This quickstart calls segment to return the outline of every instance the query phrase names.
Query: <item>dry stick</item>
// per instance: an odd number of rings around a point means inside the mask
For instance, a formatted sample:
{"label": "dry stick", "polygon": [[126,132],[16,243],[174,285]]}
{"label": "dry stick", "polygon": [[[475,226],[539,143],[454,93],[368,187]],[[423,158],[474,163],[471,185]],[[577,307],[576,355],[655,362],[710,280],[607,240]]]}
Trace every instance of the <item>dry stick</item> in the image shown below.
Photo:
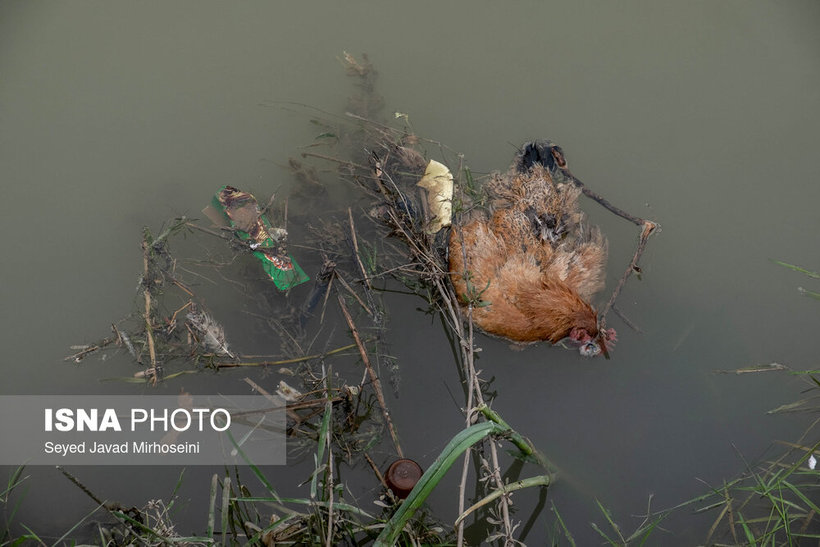
{"label": "dry stick", "polygon": [[[467,352],[470,372],[471,376],[471,391],[475,391],[475,397],[480,405],[484,405],[484,403],[478,376],[474,366],[472,344],[469,350],[462,350]],[[500,474],[500,467],[496,442],[491,439],[490,444],[492,469],[491,474],[495,483],[497,488],[504,489],[504,484]],[[509,497],[505,495],[500,500],[506,540],[505,544],[511,542],[513,529],[511,522],[509,508],[510,501]],[[469,410],[467,420],[467,427],[469,427],[473,408]],[[470,339],[472,342],[472,334],[473,330],[472,319],[469,323]],[[469,463],[469,460],[465,459],[465,465]]]}
{"label": "dry stick", "polygon": [[[328,520],[326,542],[326,547],[331,547],[331,543],[333,534],[333,504],[334,500],[333,471],[333,455],[331,441],[331,435],[332,427],[327,427],[325,434],[326,436],[325,443],[328,453],[328,459],[327,468],[328,472],[325,487],[329,491],[328,510]],[[330,381],[328,381],[325,387],[325,395],[327,400],[331,400]],[[322,367],[324,373],[324,364]]]}
{"label": "dry stick", "polygon": [[[462,324],[458,313],[452,304],[453,294],[444,287],[440,280],[436,280],[437,287],[452,317],[453,327],[458,337],[463,359],[466,367],[465,375],[468,383],[467,420],[466,427],[471,426],[475,407],[485,405],[478,376],[474,363],[474,331],[472,317],[472,306],[468,306],[467,324],[468,328],[467,339],[465,340]],[[471,451],[467,451],[463,462],[462,477],[459,489],[459,508],[463,514],[465,501],[467,477]],[[506,540],[508,543],[512,538],[512,526],[509,514],[509,496],[501,496],[500,502]],[[504,485],[500,473],[500,468],[497,450],[495,441],[491,441],[492,477],[498,488],[502,489]],[[457,543],[459,547],[463,545],[463,535],[464,521],[460,521],[457,527]],[[478,404],[474,405],[473,398]]]}
{"label": "dry stick", "polygon": [[651,222],[632,215],[613,205],[607,200],[584,185],[581,181],[570,174],[570,176],[574,183],[581,188],[583,194],[592,199],[613,213],[639,226],[642,226],[648,222]]}
{"label": "dry stick", "polygon": [[[262,395],[269,401],[274,404],[279,404],[280,401],[276,399],[266,390],[249,378],[242,379],[255,390]],[[291,418],[298,422],[299,418],[298,414],[286,404],[285,407],[287,416]],[[323,404],[324,404],[324,401],[319,401]]]}
{"label": "dry stick", "polygon": [[[170,322],[173,323],[176,319],[177,316],[180,312],[193,305],[193,301],[189,300],[188,302],[178,309],[173,313],[170,319]],[[193,296],[192,292],[191,294],[190,292],[191,296]]]}
{"label": "dry stick", "polygon": [[340,307],[351,330],[353,336],[374,388],[375,393],[396,449],[397,454],[400,458],[404,457],[398,438],[397,434],[393,426],[383,394],[380,381],[371,365],[368,355],[359,335],[356,327],[341,295],[337,295]]}
{"label": "dry stick", "polygon": [[[458,515],[463,515],[465,508],[466,488],[471,454],[471,450],[465,450],[461,480],[459,486]],[[473,400],[473,390],[470,386],[468,390],[467,400],[466,427],[470,427],[472,418]],[[463,545],[464,525],[463,519],[457,526],[457,546]],[[469,305],[467,312],[470,338],[470,342],[472,342],[472,305]],[[472,359],[470,359],[467,364],[470,384],[472,387],[472,378],[474,374]],[[468,353],[472,354],[472,350]]]}
{"label": "dry stick", "polygon": [[[510,494],[506,493],[500,498],[500,503],[506,536],[505,546],[513,543],[512,533],[513,531],[510,515],[509,507],[510,503]],[[504,483],[500,473],[500,466],[498,462],[497,442],[490,442],[490,447],[493,465],[492,475],[498,488],[503,491],[506,485]]]}
{"label": "dry stick", "polygon": [[628,278],[636,271],[638,261],[645,249],[648,239],[657,227],[656,223],[649,221],[645,221],[644,227],[641,233],[637,249],[629,265],[614,290],[601,315],[603,319],[612,307],[625,284]]}
{"label": "dry stick", "polygon": [[[450,317],[451,325],[458,338],[462,356],[462,361],[467,367],[465,374],[468,384],[467,428],[471,425],[471,421],[473,414],[473,395],[478,405],[484,404],[480,383],[474,367],[473,334],[473,324],[470,314],[468,322],[469,334],[466,339],[460,313],[453,304],[456,298],[454,294],[446,288],[442,282],[442,277],[435,277],[434,283],[446,306]],[[390,211],[390,217],[397,229],[405,239],[413,253],[434,271],[439,271],[438,262],[419,246],[392,211]],[[512,527],[509,515],[509,500],[508,496],[503,496],[500,501],[504,523],[506,541],[510,542],[512,538]],[[492,475],[494,481],[499,489],[503,488],[497,451],[495,447],[495,441],[489,441],[492,447],[491,456],[493,470]],[[459,500],[459,506],[463,509],[466,486],[466,477],[469,464],[469,456],[465,456]],[[458,543],[459,547],[463,544],[463,520],[459,525]],[[386,174],[382,174],[392,183],[392,179]]]}
{"label": "dry stick", "polygon": [[[468,369],[464,373],[468,383],[468,389],[467,428],[471,425],[473,413],[472,397],[479,406],[484,404],[480,383],[474,367],[473,332],[473,322],[470,314],[468,322],[469,335],[465,338],[461,313],[454,305],[458,298],[442,282],[443,276],[434,276],[433,281],[447,309],[451,326],[458,338],[461,349],[462,361]],[[413,253],[429,267],[431,271],[445,274],[439,266],[436,258],[431,256],[422,248],[418,244],[407,231],[391,209],[390,218],[397,230],[404,238]],[[512,543],[512,527],[509,515],[509,499],[506,495],[501,497],[500,501],[504,523],[505,543]],[[500,467],[495,442],[491,440],[491,457],[493,470],[491,475],[498,489],[503,489],[504,485],[500,475]],[[463,500],[466,490],[466,471],[462,472],[462,483],[460,487],[460,508],[464,504]],[[463,546],[463,520],[459,525],[458,547]],[[395,187],[394,183],[387,173],[381,174]],[[469,457],[465,455],[464,468],[466,470],[469,464]]]}
{"label": "dry stick", "polygon": [[[459,314],[452,304],[453,293],[445,290],[440,281],[437,281],[438,288],[443,299],[447,304],[461,347],[463,361],[467,367],[466,373],[469,382],[468,395],[467,420],[466,427],[470,427],[473,413],[472,399],[473,393],[479,406],[484,404],[481,388],[474,364],[474,327],[472,317],[472,304],[468,304],[467,313],[468,337],[465,344],[462,321]],[[509,506],[510,500],[508,496],[504,494],[499,501],[501,505],[505,536],[505,544],[513,542],[512,534],[513,530],[510,518]],[[500,468],[496,444],[495,440],[490,440],[492,467],[491,475],[498,489],[504,489],[504,484],[500,474]],[[464,461],[462,475],[462,481],[460,485],[459,508],[463,515],[464,499],[466,488],[467,468],[469,464],[469,451],[466,452]],[[463,530],[464,524],[463,520],[458,523],[457,530],[458,539],[457,543],[459,547],[463,546]],[[463,263],[467,264],[466,250],[462,242]]]}
{"label": "dry stick", "polygon": [[[466,423],[466,428],[471,425],[473,409],[473,397],[474,387],[478,397],[483,405],[483,399],[474,366],[473,334],[472,303],[468,305],[467,312],[469,351],[463,347],[461,331],[463,326],[456,311],[449,300],[445,298],[451,314],[462,345],[462,355],[466,357],[467,373],[469,380]],[[459,514],[463,514],[465,505],[466,483],[471,450],[467,450],[465,454],[463,465],[459,496]],[[457,547],[463,546],[464,520],[457,524]],[[463,244],[463,234],[459,233],[461,240],[462,256],[465,266],[467,263],[466,249]],[[490,456],[497,462],[497,454],[493,451]],[[506,507],[506,497],[502,503]],[[491,440],[491,444],[496,444]]]}
{"label": "dry stick", "polygon": [[[346,112],[345,116],[365,123],[375,127],[380,135],[384,135],[386,140],[390,136],[399,136],[405,132],[400,130],[351,112]],[[437,145],[443,156],[445,150],[455,154],[455,151],[441,142],[426,138],[420,138],[422,141],[436,145]],[[461,158],[461,154],[457,154]]]}
{"label": "dry stick", "polygon": [[600,195],[590,189],[579,179],[572,174],[568,168],[563,168],[563,173],[570,179],[572,183],[579,187],[586,196],[595,201],[613,213],[639,226],[643,226],[648,223],[655,225],[655,223],[632,215],[613,205],[607,200]]}
{"label": "dry stick", "polygon": [[627,269],[612,294],[600,317],[604,319],[612,307],[617,297],[620,293],[626,281],[632,274],[636,270],[638,261],[644,251],[648,239],[658,228],[658,224],[654,222],[634,216],[613,205],[607,200],[587,187],[567,169],[563,169],[564,172],[574,184],[579,187],[586,196],[592,199],[611,212],[643,228],[642,229],[637,249]]}
{"label": "dry stick", "polygon": [[186,286],[181,282],[178,280],[172,277],[171,281],[178,287],[190,296],[194,298],[194,293]]}
{"label": "dry stick", "polygon": [[[474,331],[472,317],[472,306],[470,306],[468,320],[468,335],[469,351],[467,352],[468,358],[468,364],[472,377],[473,385],[476,392],[480,405],[485,405],[481,392],[481,388],[474,364],[474,353],[473,349]],[[505,545],[512,543],[512,535],[513,529],[511,521],[509,508],[510,500],[509,495],[505,494],[500,500],[502,515],[505,531]],[[503,489],[505,485],[500,473],[500,468],[496,441],[489,442],[493,468],[491,473],[498,488]],[[470,416],[468,416],[467,427],[470,425]]]}
{"label": "dry stick", "polygon": [[404,264],[380,271],[379,273],[375,273],[366,278],[370,280],[388,276],[392,274],[397,271],[405,271],[409,273],[418,273],[418,269],[413,267],[423,267],[423,264],[419,262],[411,262]]}
{"label": "dry stick", "polygon": [[232,238],[226,235],[224,235],[228,232],[233,232],[233,229],[225,227],[221,227],[219,232],[208,228],[203,227],[199,225],[189,221],[186,225],[186,227],[192,228],[216,237],[230,241]]}
{"label": "dry stick", "polygon": [[342,401],[345,398],[338,396],[326,400],[324,399],[320,399],[305,401],[291,403],[287,404],[286,408],[289,409],[298,410],[306,408],[316,407],[324,405],[328,402],[335,403]]}
{"label": "dry stick", "polygon": [[[314,412],[309,416],[303,417],[294,411],[302,409],[321,406],[317,413],[323,411],[327,402],[334,404],[343,400],[343,397],[330,397],[328,394],[327,399],[319,399],[290,403],[286,403],[285,408],[287,415],[296,422],[296,425],[300,425],[315,414]],[[273,398],[273,396],[263,388],[248,378],[244,378],[244,381],[274,404],[279,404],[278,400]],[[240,416],[244,413],[239,413],[236,415]],[[309,394],[307,392],[303,397]],[[283,407],[274,407],[278,409]]]}
{"label": "dry stick", "polygon": [[379,481],[388,493],[392,496],[392,492],[389,488],[383,475],[378,468],[375,463],[369,455],[365,452],[363,452],[363,456],[371,467]]}
{"label": "dry stick", "polygon": [[354,248],[354,254],[363,279],[368,289],[372,290],[372,286],[367,275],[367,273],[361,260],[357,241],[357,237],[352,215],[352,209],[348,207],[348,213],[352,240]]}
{"label": "dry stick", "polygon": [[[250,251],[259,251],[257,250],[267,247],[252,247],[253,243],[251,240],[246,241],[227,235],[228,234],[236,234],[239,228],[229,227],[227,226],[219,227],[219,231],[212,230],[198,225],[189,221],[185,226],[219,238],[244,248]],[[210,279],[199,274],[185,270],[209,281],[213,283]],[[287,202],[285,202],[285,218],[287,215]],[[240,286],[241,284],[225,279]]]}
{"label": "dry stick", "polygon": [[156,372],[156,356],[150,316],[151,302],[151,295],[147,285],[149,272],[149,247],[144,239],[142,244],[143,250],[144,273],[143,277],[145,306],[145,312],[144,314],[151,366],[155,372],[152,377],[152,386],[157,386],[158,376]]}
{"label": "dry stick", "polygon": [[632,322],[620,309],[613,304],[611,307],[611,311],[617,315],[627,326],[639,334],[643,334],[643,330]]}
{"label": "dry stick", "polygon": [[261,214],[265,214],[266,215],[267,213],[271,208],[276,197],[276,193],[272,193],[266,205],[260,210]]}
{"label": "dry stick", "polygon": [[106,338],[94,345],[91,345],[72,355],[64,357],[64,361],[68,361],[72,360],[76,362],[80,361],[87,355],[94,352],[99,350],[115,342],[118,338]]}
{"label": "dry stick", "polygon": [[367,166],[344,160],[330,156],[326,155],[308,152],[301,153],[301,157],[305,158],[310,157],[321,159],[339,164],[344,166],[348,166],[366,170]]}
{"label": "dry stick", "polygon": [[336,277],[341,282],[343,286],[356,300],[362,307],[368,315],[372,315],[371,311],[354,290],[350,286],[338,272],[334,272],[333,277]]}
{"label": "dry stick", "polygon": [[296,363],[314,359],[322,358],[351,349],[356,346],[354,344],[349,344],[323,353],[308,355],[301,357],[287,359],[275,361],[246,362],[242,363],[218,363],[216,368],[230,368],[256,366],[271,366]]}
{"label": "dry stick", "polygon": [[352,215],[352,209],[348,207],[348,213],[352,243],[353,247],[353,253],[360,272],[361,278],[364,282],[364,291],[367,301],[370,305],[369,308],[365,305],[365,309],[371,309],[374,311],[368,315],[377,323],[380,319],[380,314],[372,294],[372,285],[368,277],[360,256],[359,248],[357,239],[357,235]]}
{"label": "dry stick", "polygon": [[320,317],[319,324],[323,324],[326,308],[330,293],[331,293],[332,287],[333,282],[336,275],[331,275],[328,285],[323,303],[322,310]]}

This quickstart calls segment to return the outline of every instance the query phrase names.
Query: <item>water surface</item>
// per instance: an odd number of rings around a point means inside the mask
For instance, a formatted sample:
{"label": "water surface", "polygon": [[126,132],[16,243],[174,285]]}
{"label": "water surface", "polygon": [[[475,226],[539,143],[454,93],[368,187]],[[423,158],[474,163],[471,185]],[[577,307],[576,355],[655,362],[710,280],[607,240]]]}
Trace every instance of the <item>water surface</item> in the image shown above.
{"label": "water surface", "polygon": [[[481,337],[480,367],[498,394],[492,406],[555,461],[562,474],[526,541],[539,545],[553,522],[548,503],[553,500],[582,545],[595,540],[589,521],[603,522],[592,501],[599,498],[628,529],[653,493],[655,508],[670,506],[705,491],[701,480],[716,484],[744,469],[739,455],[756,460],[774,439],[795,439],[806,424],[802,418],[765,415],[766,410],[797,398],[803,383],[785,375],[716,376],[712,371],[779,361],[798,369],[816,367],[817,304],[795,290],[810,280],[771,264],[773,257],[820,270],[816,130],[820,123],[820,8],[814,2],[628,3],[491,3],[336,4],[220,3],[128,4],[3,2],[0,6],[0,167],[3,181],[2,394],[153,392],[150,388],[98,383],[99,378],[134,374],[133,366],[123,354],[74,366],[62,360],[70,345],[97,340],[136,304],[141,229],[181,214],[195,216],[217,188],[226,183],[263,195],[292,185],[286,161],[316,135],[304,112],[275,106],[289,100],[340,113],[350,89],[338,60],[343,50],[368,53],[378,67],[388,108],[409,114],[414,129],[463,153],[473,172],[506,169],[517,145],[536,137],[561,143],[576,175],[619,206],[662,223],[643,260],[643,281],[630,281],[618,305],[645,332],[637,334],[612,317],[621,338],[611,361],[580,359],[577,354],[539,345],[514,353],[502,341]],[[462,425],[459,379],[441,326],[417,310],[417,299],[391,295],[389,344],[401,367],[401,389],[389,402],[408,454],[427,465]],[[50,468],[31,469],[32,485],[18,521],[58,537],[94,505]],[[168,495],[180,470],[74,469],[91,488],[131,506]],[[609,287],[623,271],[638,234],[632,225],[585,204],[610,239]],[[181,520],[191,532],[204,529],[209,470],[192,470]],[[244,352],[279,349],[274,334],[268,344],[225,299],[222,318]],[[189,377],[157,391],[244,389],[241,374]],[[455,473],[430,501],[435,513],[452,521],[456,506]],[[681,519],[666,544],[690,544],[702,538],[709,523]],[[279,478],[286,491],[308,476],[297,462]],[[532,492],[515,497],[523,521],[539,502]],[[357,489],[366,507],[378,488]]]}

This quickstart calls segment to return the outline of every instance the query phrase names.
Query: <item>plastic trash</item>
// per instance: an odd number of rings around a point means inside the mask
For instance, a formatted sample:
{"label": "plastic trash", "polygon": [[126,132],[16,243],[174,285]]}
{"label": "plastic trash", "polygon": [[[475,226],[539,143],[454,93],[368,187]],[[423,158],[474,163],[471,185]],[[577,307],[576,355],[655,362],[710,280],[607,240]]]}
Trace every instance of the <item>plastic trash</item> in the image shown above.
{"label": "plastic trash", "polygon": [[424,188],[427,192],[428,209],[432,218],[427,233],[435,234],[443,227],[451,225],[452,217],[453,176],[446,166],[434,160],[429,161],[423,177],[417,182],[417,186]]}
{"label": "plastic trash", "polygon": [[284,228],[272,227],[267,218],[261,214],[256,198],[251,194],[229,186],[224,186],[217,192],[212,200],[212,207],[218,211],[235,231],[238,238],[246,242],[253,251],[253,255],[261,262],[264,270],[273,281],[277,288],[284,291],[309,280],[309,277],[285,249],[285,241],[288,233]]}

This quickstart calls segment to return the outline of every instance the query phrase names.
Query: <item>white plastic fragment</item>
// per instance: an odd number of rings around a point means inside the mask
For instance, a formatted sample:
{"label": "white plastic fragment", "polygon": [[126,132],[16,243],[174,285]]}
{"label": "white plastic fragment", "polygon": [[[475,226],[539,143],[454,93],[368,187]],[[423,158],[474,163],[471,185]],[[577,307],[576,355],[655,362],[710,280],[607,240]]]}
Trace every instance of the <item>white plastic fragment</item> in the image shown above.
{"label": "white plastic fragment", "polygon": [[292,402],[297,401],[301,398],[303,394],[283,381],[280,381],[277,391],[277,394],[288,402]]}
{"label": "white plastic fragment", "polygon": [[432,218],[428,229],[428,233],[436,233],[443,227],[451,225],[452,215],[453,176],[446,166],[434,160],[430,160],[423,176],[417,184],[427,191],[428,208]]}

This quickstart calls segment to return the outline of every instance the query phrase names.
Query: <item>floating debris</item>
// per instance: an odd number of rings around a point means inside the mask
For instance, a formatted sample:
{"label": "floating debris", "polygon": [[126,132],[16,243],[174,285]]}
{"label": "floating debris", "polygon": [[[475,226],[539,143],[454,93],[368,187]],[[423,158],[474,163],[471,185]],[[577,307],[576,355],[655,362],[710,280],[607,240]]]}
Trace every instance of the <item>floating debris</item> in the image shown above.
{"label": "floating debris", "polygon": [[433,235],[444,227],[451,225],[452,217],[453,176],[446,166],[434,160],[430,160],[423,176],[417,185],[427,190],[427,200],[429,213],[432,217],[427,231]]}
{"label": "floating debris", "polygon": [[483,331],[520,343],[529,343],[546,340],[555,345],[565,338],[587,358],[603,353],[607,357],[616,339],[615,330],[604,328],[590,300],[604,285],[607,250],[606,239],[597,228],[589,226],[577,203],[583,190],[571,182],[559,182],[559,168],[566,165],[561,148],[548,141],[537,141],[523,146],[507,174],[495,176],[489,187],[490,195],[497,204],[492,214],[488,213],[452,230],[449,246],[449,265],[456,293],[464,306],[473,304],[472,318]]}
{"label": "floating debris", "polygon": [[744,374],[765,372],[786,370],[788,367],[779,363],[774,362],[766,365],[756,365],[748,367],[729,370],[716,370],[715,373],[728,374],[738,374],[736,375]]}
{"label": "floating debris", "polygon": [[262,262],[263,268],[280,290],[286,290],[309,280],[308,276],[287,252],[285,246],[287,231],[280,227],[272,227],[267,218],[261,213],[257,200],[253,195],[230,186],[225,186],[214,196],[211,207],[220,212],[235,231],[238,238],[246,242],[256,258]]}
{"label": "floating debris", "polygon": [[225,337],[224,328],[204,311],[194,310],[187,314],[188,323],[199,335],[199,341],[204,347],[218,355],[230,357],[235,359],[236,357],[229,349]]}
{"label": "floating debris", "polygon": [[410,493],[423,474],[421,467],[415,461],[408,459],[400,459],[393,462],[388,469],[385,475],[385,481],[392,492],[400,499],[405,499]]}
{"label": "floating debris", "polygon": [[285,381],[280,381],[277,390],[277,394],[288,402],[294,402],[300,400],[304,395],[298,390],[289,385]]}
{"label": "floating debris", "polygon": [[129,353],[135,360],[139,360],[137,353],[127,333],[123,332],[117,331],[121,341],[126,347]]}

